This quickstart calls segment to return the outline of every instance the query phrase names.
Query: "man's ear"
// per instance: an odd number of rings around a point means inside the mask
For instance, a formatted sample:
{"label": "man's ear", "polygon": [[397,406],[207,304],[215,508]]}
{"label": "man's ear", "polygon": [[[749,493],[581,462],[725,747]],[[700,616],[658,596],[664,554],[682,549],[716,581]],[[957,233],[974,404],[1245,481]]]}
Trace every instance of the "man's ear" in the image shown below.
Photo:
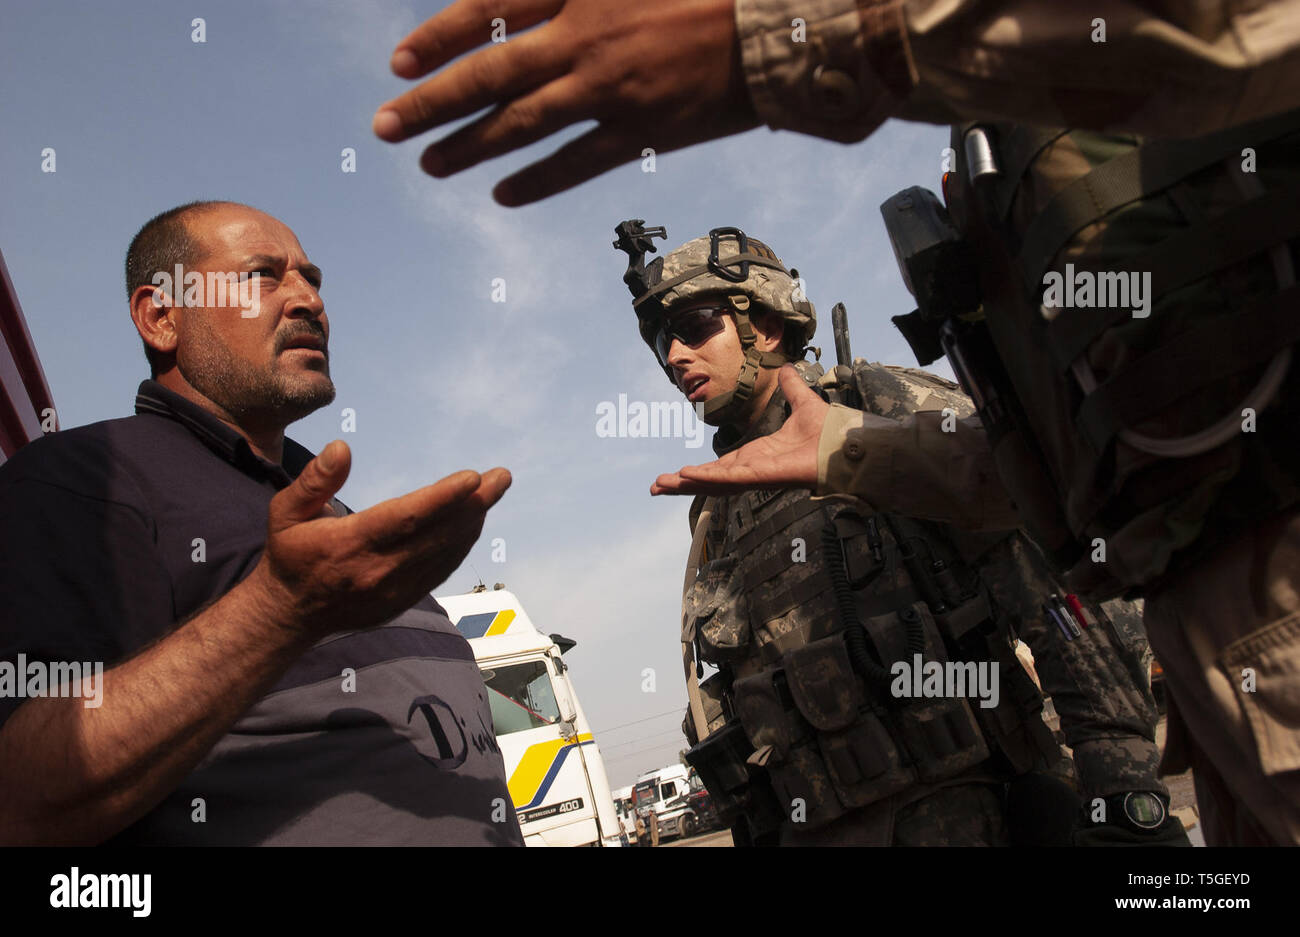
{"label": "man's ear", "polygon": [[178,344],[175,317],[176,308],[173,304],[173,299],[161,286],[141,285],[134,290],[130,299],[130,315],[143,341],[157,353],[169,355],[174,354]]}
{"label": "man's ear", "polygon": [[759,316],[751,318],[757,335],[757,345],[763,351],[781,351],[784,334],[785,322],[783,317],[777,313],[769,311],[764,311]]}

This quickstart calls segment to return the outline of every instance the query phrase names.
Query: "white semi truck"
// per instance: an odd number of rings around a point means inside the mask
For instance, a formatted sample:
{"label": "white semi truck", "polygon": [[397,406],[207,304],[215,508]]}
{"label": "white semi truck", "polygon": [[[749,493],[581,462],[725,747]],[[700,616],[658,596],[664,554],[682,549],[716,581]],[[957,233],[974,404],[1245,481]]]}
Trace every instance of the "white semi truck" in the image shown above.
{"label": "white semi truck", "polygon": [[651,813],[657,818],[660,837],[680,836],[686,838],[693,836],[700,827],[700,821],[690,803],[689,795],[702,787],[689,768],[679,763],[648,772],[638,777],[633,786],[633,794],[635,809],[646,821]]}
{"label": "white semi truck", "polygon": [[449,617],[470,644],[485,681],[499,745],[503,754],[510,793],[528,846],[620,845],[621,829],[602,758],[562,657],[576,643],[559,635],[546,635],[536,628],[514,594],[499,587],[494,590],[479,589],[469,594],[437,597]]}

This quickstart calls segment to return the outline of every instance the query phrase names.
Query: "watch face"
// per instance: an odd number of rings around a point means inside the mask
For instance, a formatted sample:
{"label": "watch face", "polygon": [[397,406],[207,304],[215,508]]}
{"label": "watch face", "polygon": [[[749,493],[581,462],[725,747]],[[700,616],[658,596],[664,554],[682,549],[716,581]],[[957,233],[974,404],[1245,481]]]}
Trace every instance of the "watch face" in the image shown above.
{"label": "watch face", "polygon": [[1144,830],[1153,830],[1165,823],[1166,811],[1163,801],[1156,794],[1149,792],[1134,792],[1126,795],[1124,799],[1124,810],[1127,817],[1133,824]]}

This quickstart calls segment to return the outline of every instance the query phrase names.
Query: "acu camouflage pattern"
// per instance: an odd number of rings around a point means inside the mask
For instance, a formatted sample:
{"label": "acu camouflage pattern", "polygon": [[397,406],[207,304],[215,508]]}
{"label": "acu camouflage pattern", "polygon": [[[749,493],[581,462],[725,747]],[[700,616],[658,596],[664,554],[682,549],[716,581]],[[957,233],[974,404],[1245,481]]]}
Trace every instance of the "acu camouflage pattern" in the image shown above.
{"label": "acu camouflage pattern", "polygon": [[974,414],[973,404],[958,385],[941,377],[919,369],[866,363],[863,359],[855,359],[854,364],[854,378],[865,409],[871,413],[897,420],[901,420],[919,411],[951,409],[958,420]]}
{"label": "acu camouflage pattern", "polygon": [[[988,588],[998,619],[1032,650],[1043,694],[1051,698],[1072,756],[1081,791],[1087,798],[1138,790],[1168,792],[1158,775],[1160,753],[1154,738],[1158,712],[1149,685],[1150,652],[1139,610],[1132,601],[1115,600],[1101,604],[1082,598],[1086,618],[1094,624],[1070,642],[1046,618],[1040,606],[1047,595],[1067,593],[1044,556],[1024,534],[978,534],[947,526],[946,534]],[[918,411],[951,409],[958,420],[974,414],[972,402],[955,383],[919,369],[865,364],[855,361],[855,377],[865,410],[900,421]]]}
{"label": "acu camouflage pattern", "polygon": [[791,826],[784,833],[780,844],[792,846],[850,846],[868,844],[890,844],[898,846],[1013,846],[1006,816],[1006,798],[1001,783],[980,784],[959,779],[953,786],[941,787],[912,800],[903,795],[894,811],[869,809],[856,812],[844,821],[813,829]]}
{"label": "acu camouflage pattern", "polygon": [[[791,844],[853,842],[941,844],[1005,842],[1002,783],[1028,771],[1071,776],[1068,763],[1041,719],[1042,698],[1013,655],[1010,626],[1044,659],[1048,692],[1056,692],[1066,738],[1078,748],[1084,789],[1089,796],[1138,789],[1164,790],[1155,777],[1154,706],[1136,690],[1124,654],[1095,627],[1063,655],[1035,609],[1050,592],[1060,592],[1038,553],[1017,535],[973,538],[941,525],[906,520],[905,537],[917,535],[955,571],[976,571],[987,580],[978,590],[998,618],[999,631],[984,645],[998,665],[1000,700],[995,709],[981,709],[977,699],[909,699],[893,705],[854,672],[838,629],[833,589],[822,557],[822,527],[849,509],[844,502],[814,500],[801,491],[761,491],[710,500],[711,518],[704,563],[684,605],[684,640],[694,644],[697,657],[721,669],[701,686],[709,734],[736,717],[755,749],[749,764],[762,768],[785,812],[781,841]],[[911,659],[903,616],[913,613],[922,625],[925,661],[950,659],[938,624],[900,559],[894,533],[882,515],[877,529],[885,567],[865,590],[855,593],[860,620],[884,663]],[[885,367],[858,360],[852,371],[867,410],[898,419],[921,408],[952,408],[958,418],[971,412],[971,403],[952,382],[914,369]],[[787,416],[779,390],[757,426],[740,438],[721,429],[714,443],[719,454],[776,430]],[[845,540],[847,555],[870,556],[868,537]],[[796,797],[806,805],[806,823],[788,822]],[[692,509],[692,527],[705,505],[699,498]],[[683,727],[692,744],[697,741],[689,717]],[[1116,682],[1124,689],[1115,701],[1107,702]]]}
{"label": "acu camouflage pattern", "polygon": [[[990,591],[997,610],[1018,637],[1030,647],[1044,695],[1052,699],[1066,744],[1070,746],[1081,792],[1089,798],[1137,790],[1168,792],[1158,776],[1160,755],[1154,736],[1158,713],[1150,688],[1148,673],[1149,650],[1139,621],[1133,620],[1125,602],[1098,604],[1081,599],[1090,628],[1082,628],[1080,636],[1069,642],[1045,617],[1040,606],[1044,595],[1065,593],[1046,560],[1028,538],[1018,534],[1005,538],[972,561]],[[1116,616],[1126,621],[1122,627],[1115,622]]]}
{"label": "acu camouflage pattern", "polygon": [[[761,241],[748,237],[748,253],[761,257],[774,264],[776,268],[751,264],[748,277],[736,283],[708,271],[711,243],[709,236],[691,240],[648,265],[646,269],[652,292],[661,284],[694,270],[700,270],[698,274],[654,296],[652,301],[643,303],[638,298],[636,307],[642,339],[654,350],[654,338],[662,311],[676,305],[711,297],[738,297],[782,316],[789,338],[801,348],[811,339],[816,327],[815,310],[775,253]],[[725,267],[739,255],[738,242],[734,237],[722,237],[718,243],[718,262]]]}
{"label": "acu camouflage pattern", "polygon": [[[845,503],[812,500],[808,491],[758,491],[712,500],[704,564],[684,603],[684,639],[695,644],[698,657],[721,668],[703,687],[710,732],[729,715],[739,720],[755,750],[749,764],[762,768],[784,810],[783,838],[794,843],[812,836],[889,843],[893,818],[906,816],[907,806],[957,784],[998,785],[1019,773],[1053,770],[1062,756],[1041,718],[1041,697],[1015,659],[1006,632],[981,645],[998,665],[999,706],[983,710],[975,698],[889,699],[888,682],[869,684],[856,675],[838,627],[834,593],[822,555],[822,527],[853,512]],[[907,620],[920,630],[925,661],[948,661],[949,654],[938,623],[912,582],[889,522],[881,515],[874,533],[882,561],[873,560],[871,535],[862,530],[842,539],[849,562],[880,567],[868,587],[854,594],[859,617],[882,662],[911,661]],[[937,401],[963,403],[953,385],[927,375],[909,380],[878,367],[882,405],[892,410]],[[714,445],[720,452],[776,430],[787,416],[779,391],[757,426],[739,439],[720,431]],[[958,571],[962,562],[937,526],[922,532],[926,547]],[[789,822],[792,804],[804,803],[805,822]],[[917,528],[907,528],[903,534],[916,540]],[[704,505],[696,501],[693,523]],[[986,825],[988,818],[965,818]]]}
{"label": "acu camouflage pattern", "polygon": [[897,846],[926,846],[940,843],[946,846],[1010,845],[1002,791],[995,787],[986,785],[962,785],[942,789],[901,809],[895,818],[892,841]]}

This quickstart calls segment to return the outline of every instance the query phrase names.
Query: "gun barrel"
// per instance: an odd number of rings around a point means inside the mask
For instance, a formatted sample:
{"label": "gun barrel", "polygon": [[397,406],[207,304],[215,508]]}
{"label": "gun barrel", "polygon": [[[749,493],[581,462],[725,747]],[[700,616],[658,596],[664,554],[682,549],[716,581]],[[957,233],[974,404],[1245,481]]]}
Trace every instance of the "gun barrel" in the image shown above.
{"label": "gun barrel", "polygon": [[848,366],[852,366],[852,358],[849,339],[846,308],[843,303],[836,303],[832,309],[832,321],[834,342],[837,358],[837,364]]}

